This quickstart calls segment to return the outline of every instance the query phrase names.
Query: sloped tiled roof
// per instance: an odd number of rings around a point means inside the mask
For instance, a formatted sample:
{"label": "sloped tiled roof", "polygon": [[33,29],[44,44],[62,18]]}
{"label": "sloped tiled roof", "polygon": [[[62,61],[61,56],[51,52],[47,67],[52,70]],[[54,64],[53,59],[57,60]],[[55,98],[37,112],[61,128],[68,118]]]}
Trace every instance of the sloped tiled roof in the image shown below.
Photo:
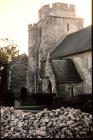
{"label": "sloped tiled roof", "polygon": [[51,64],[53,71],[55,75],[56,81],[59,83],[77,83],[82,82],[82,80],[79,74],[73,61],[69,59],[60,59],[58,60],[51,60]]}
{"label": "sloped tiled roof", "polygon": [[51,59],[58,58],[59,58],[70,55],[83,52],[86,51],[91,50],[92,48],[91,43],[92,45],[91,40],[92,42],[91,36],[92,26],[88,26],[88,27],[82,29],[76,32],[72,33],[65,38],[55,49],[50,55]]}

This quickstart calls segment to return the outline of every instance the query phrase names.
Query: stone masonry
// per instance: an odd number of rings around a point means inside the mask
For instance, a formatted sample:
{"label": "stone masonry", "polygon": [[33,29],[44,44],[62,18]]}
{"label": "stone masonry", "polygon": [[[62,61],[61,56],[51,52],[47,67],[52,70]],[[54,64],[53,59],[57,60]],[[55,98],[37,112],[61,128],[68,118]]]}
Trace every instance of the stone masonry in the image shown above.
{"label": "stone masonry", "polygon": [[[48,56],[55,48],[67,35],[80,29],[83,28],[83,19],[81,18],[76,17],[75,12],[75,6],[62,3],[53,3],[51,8],[49,4],[48,5],[44,5],[39,11],[39,21],[35,24],[31,25],[33,24],[28,25],[28,50],[29,58],[28,81],[28,91],[30,92],[34,92],[35,88],[34,89],[35,83],[35,76],[37,68],[37,60],[39,54],[39,69],[43,69],[41,67],[42,64],[40,63],[43,63],[43,67],[46,67],[46,61]],[[43,76],[48,76],[46,75],[45,74],[45,70],[43,70]],[[49,79],[53,81],[50,75]]]}
{"label": "stone masonry", "polygon": [[25,54],[21,54],[23,55],[20,55],[17,57],[10,63],[9,68],[8,84],[8,86],[9,90],[11,87],[15,97],[19,97],[21,95],[19,94],[22,87],[28,88],[27,87],[27,77],[28,63],[28,56]]}
{"label": "stone masonry", "polygon": [[[68,58],[73,60],[73,61],[75,64],[80,75],[83,80],[83,82],[79,84],[76,85],[75,83],[74,88],[74,93],[76,96],[79,92],[79,94],[82,93],[91,94],[92,92],[92,52],[90,51],[86,51],[88,52],[81,53],[79,54],[66,57],[63,58],[69,59]],[[61,86],[62,88],[62,85]]]}

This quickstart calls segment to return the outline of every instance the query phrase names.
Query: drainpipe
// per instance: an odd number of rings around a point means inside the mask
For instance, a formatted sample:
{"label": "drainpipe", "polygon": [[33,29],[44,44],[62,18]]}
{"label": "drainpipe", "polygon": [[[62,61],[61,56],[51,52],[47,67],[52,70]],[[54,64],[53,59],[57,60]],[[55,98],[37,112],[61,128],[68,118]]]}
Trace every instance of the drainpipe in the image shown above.
{"label": "drainpipe", "polygon": [[36,93],[38,93],[39,80],[39,51],[41,43],[41,37],[42,31],[40,27],[39,29],[39,43],[37,47],[37,56],[36,60],[37,58],[36,62],[37,60],[37,64],[36,77]]}

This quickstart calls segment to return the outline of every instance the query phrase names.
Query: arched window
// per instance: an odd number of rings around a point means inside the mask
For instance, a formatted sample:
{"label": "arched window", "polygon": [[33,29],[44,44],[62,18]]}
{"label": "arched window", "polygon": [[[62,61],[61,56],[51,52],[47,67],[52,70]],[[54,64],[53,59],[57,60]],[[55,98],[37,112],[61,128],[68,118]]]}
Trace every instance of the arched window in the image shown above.
{"label": "arched window", "polygon": [[69,31],[69,23],[67,23],[67,31]]}

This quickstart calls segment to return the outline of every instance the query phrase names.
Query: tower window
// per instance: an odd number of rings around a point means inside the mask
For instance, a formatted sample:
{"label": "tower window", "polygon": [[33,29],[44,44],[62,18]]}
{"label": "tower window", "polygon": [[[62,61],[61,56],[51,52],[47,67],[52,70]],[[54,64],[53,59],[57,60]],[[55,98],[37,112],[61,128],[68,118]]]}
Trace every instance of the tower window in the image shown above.
{"label": "tower window", "polygon": [[69,31],[69,24],[67,22],[67,31]]}

